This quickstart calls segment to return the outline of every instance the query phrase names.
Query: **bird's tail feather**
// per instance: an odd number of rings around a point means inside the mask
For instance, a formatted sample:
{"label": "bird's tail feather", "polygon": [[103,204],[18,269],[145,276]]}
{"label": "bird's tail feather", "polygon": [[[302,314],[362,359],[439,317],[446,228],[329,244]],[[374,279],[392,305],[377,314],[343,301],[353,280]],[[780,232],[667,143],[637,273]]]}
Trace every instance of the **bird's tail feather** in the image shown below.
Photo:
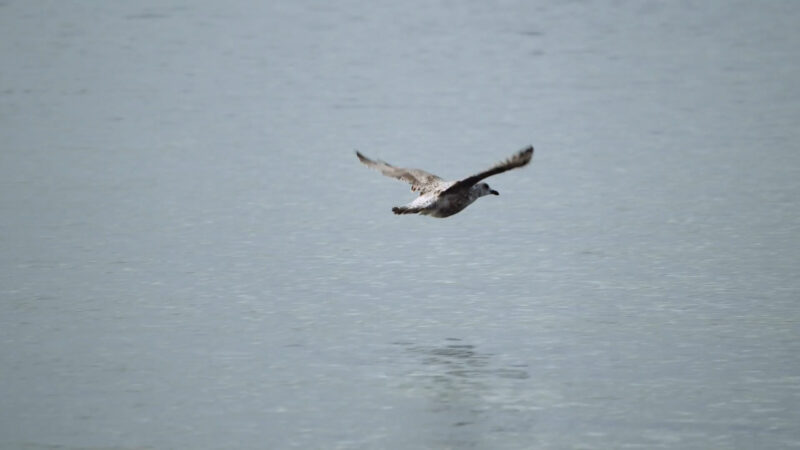
{"label": "bird's tail feather", "polygon": [[398,215],[403,214],[413,214],[418,213],[422,210],[419,208],[411,208],[403,206],[399,206],[401,207],[393,207],[391,211]]}

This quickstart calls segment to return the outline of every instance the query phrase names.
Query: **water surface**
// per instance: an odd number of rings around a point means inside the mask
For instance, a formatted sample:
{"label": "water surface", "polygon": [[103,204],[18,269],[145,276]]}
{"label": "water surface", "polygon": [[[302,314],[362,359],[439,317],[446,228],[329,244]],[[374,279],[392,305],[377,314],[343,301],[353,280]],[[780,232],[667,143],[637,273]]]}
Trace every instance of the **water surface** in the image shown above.
{"label": "water surface", "polygon": [[[0,446],[7,448],[510,448],[800,448],[800,280],[800,127],[799,5],[794,2],[464,2],[339,3],[283,2],[0,2],[0,270]],[[530,143],[538,149],[531,166],[488,180],[502,195],[483,199],[453,218],[394,217],[389,208],[414,198],[406,186],[358,165],[353,148],[397,165],[423,168],[449,179],[473,174]]]}

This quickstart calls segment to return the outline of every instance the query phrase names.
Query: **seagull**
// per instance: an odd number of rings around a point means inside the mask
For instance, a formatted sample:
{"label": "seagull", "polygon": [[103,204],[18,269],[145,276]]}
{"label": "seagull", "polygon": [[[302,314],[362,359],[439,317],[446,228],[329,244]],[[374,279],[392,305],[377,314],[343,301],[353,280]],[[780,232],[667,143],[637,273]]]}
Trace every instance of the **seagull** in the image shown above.
{"label": "seagull", "polygon": [[357,158],[368,167],[378,170],[384,175],[410,183],[412,192],[419,192],[419,196],[411,202],[403,206],[392,207],[392,211],[396,214],[420,214],[440,218],[448,217],[460,212],[480,197],[488,195],[500,195],[497,191],[490,188],[489,184],[480,182],[486,178],[513,169],[523,167],[531,161],[534,150],[533,146],[528,146],[502,162],[497,164],[489,169],[458,181],[446,181],[437,176],[422,170],[395,167],[385,162],[372,160],[356,151]]}

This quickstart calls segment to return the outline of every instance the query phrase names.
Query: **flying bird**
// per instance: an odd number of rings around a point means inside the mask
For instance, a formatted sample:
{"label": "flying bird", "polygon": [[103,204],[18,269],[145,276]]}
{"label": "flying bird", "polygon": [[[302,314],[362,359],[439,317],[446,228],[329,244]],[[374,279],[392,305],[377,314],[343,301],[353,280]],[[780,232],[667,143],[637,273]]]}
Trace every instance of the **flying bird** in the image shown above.
{"label": "flying bird", "polygon": [[357,158],[368,167],[378,170],[384,175],[410,183],[412,192],[419,192],[419,196],[411,202],[403,206],[392,207],[392,211],[396,214],[420,214],[440,218],[448,217],[460,212],[480,197],[488,195],[500,195],[497,191],[492,189],[487,183],[481,182],[485,178],[513,169],[525,166],[531,161],[534,150],[533,146],[528,146],[502,162],[482,172],[457,181],[446,181],[437,176],[422,170],[395,167],[385,162],[372,160],[356,151]]}

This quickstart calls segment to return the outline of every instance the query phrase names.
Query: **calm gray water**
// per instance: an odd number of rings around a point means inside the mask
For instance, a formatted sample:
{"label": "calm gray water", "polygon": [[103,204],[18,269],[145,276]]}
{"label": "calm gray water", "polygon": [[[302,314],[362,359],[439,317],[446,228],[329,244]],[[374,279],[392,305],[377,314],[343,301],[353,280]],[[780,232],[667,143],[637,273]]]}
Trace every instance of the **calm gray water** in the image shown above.
{"label": "calm gray water", "polygon": [[[240,449],[769,449],[800,448],[800,13],[798,1],[574,2],[551,1],[379,2],[124,2],[0,0],[0,449],[151,448]],[[352,149],[397,165],[425,168],[448,179],[474,174],[530,143],[538,149],[531,166],[488,180],[501,192],[448,219],[391,215],[390,208],[414,198],[406,186],[359,165]]]}

